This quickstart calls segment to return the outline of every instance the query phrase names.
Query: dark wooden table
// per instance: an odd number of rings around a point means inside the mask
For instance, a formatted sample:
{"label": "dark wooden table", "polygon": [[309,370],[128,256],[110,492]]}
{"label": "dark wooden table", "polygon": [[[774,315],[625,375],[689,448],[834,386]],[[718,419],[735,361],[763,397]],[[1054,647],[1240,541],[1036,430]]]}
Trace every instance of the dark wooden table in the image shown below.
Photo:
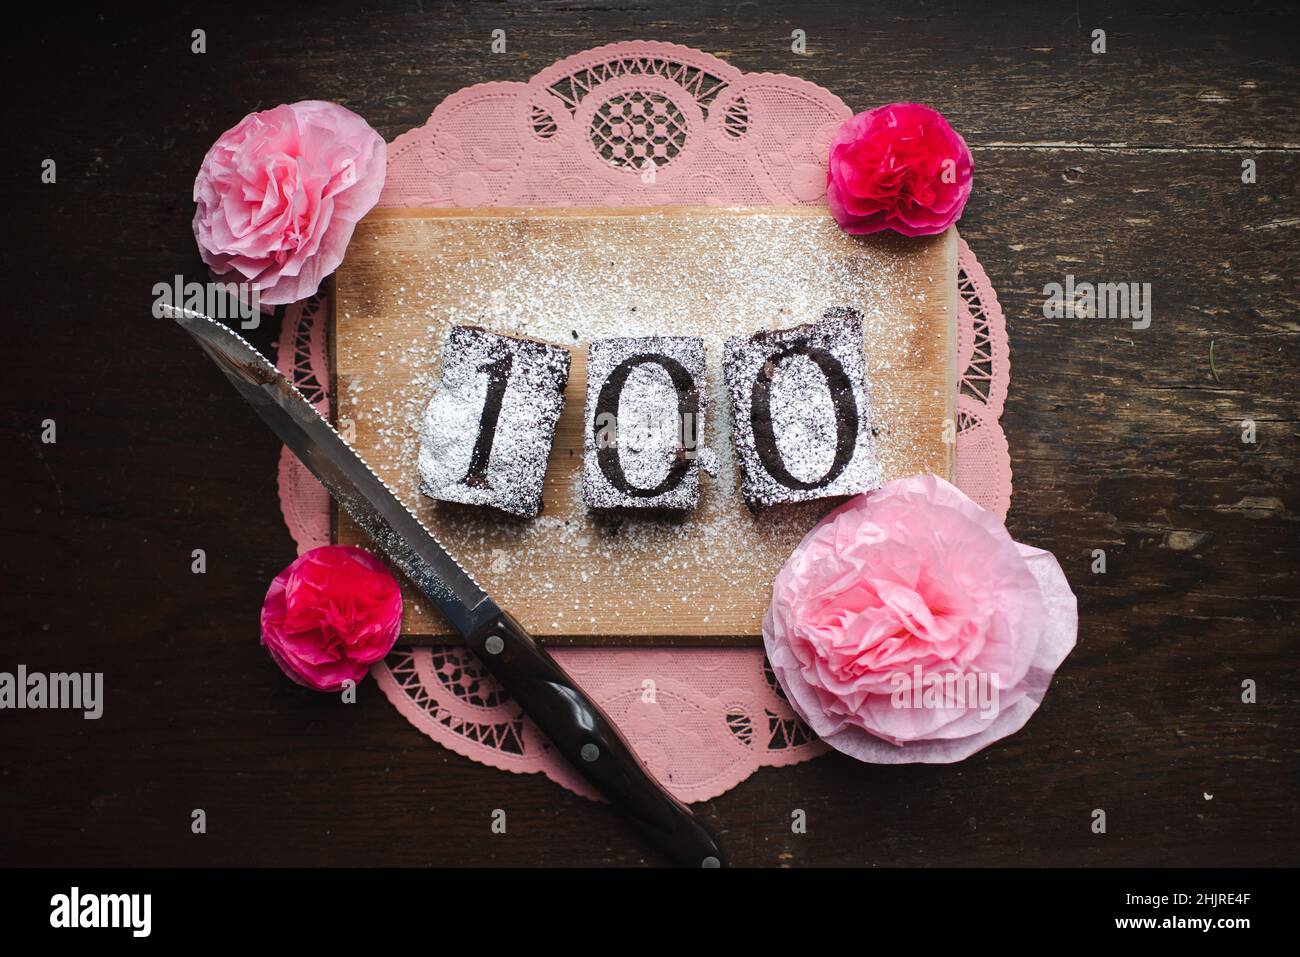
{"label": "dark wooden table", "polygon": [[[614,814],[542,779],[493,771],[427,742],[367,683],[353,708],[291,686],[257,646],[257,615],[268,580],[294,556],[275,497],[276,444],[189,340],[149,313],[155,281],[203,275],[190,230],[192,177],[210,142],[249,110],[306,98],[335,99],[362,114],[388,139],[423,121],[439,99],[473,81],[524,79],[560,57],[614,39],[669,39],[715,53],[742,69],[790,72],[837,91],[855,110],[903,99],[941,108],[976,151],[976,188],[960,228],[988,270],[1009,318],[1014,376],[1004,421],[1016,474],[1011,533],[1056,553],[1080,598],[1080,638],[1039,713],[1021,733],[953,767],[876,767],[831,755],[791,769],[765,770],[699,810],[738,865],[1299,864],[1297,570],[1300,551],[1296,420],[1300,123],[1295,18],[1287,3],[1108,4],[628,3],[450,5],[413,1],[291,13],[271,4],[176,8],[148,17],[82,14],[10,28],[5,39],[6,123],[3,265],[8,295],[3,435],[9,456],[2,556],[6,597],[0,669],[105,671],[108,701],[99,722],[72,712],[0,712],[0,864],[658,864]],[[1081,280],[1151,282],[1154,310],[1148,330],[1121,320],[1043,318],[1043,287],[1070,274]],[[489,56],[491,30],[507,30],[508,53]],[[207,30],[208,53],[190,54],[192,29]],[[808,56],[790,53],[793,29],[807,31]],[[490,813],[507,809],[508,834],[491,834]],[[191,574],[191,549],[207,550],[207,574]],[[192,809],[206,810],[208,834],[191,834]],[[57,160],[57,183],[40,183],[43,159]],[[40,442],[42,420],[57,421],[57,444]],[[807,811],[807,834],[791,833],[792,810]],[[1093,549],[1106,550],[1106,574],[1091,573]],[[1090,830],[1095,808],[1107,811],[1107,834]],[[1107,52],[1091,53],[1093,29],[1105,29]],[[1244,680],[1257,683],[1258,703],[1242,703]],[[269,350],[278,328],[271,322],[256,337]],[[1245,159],[1256,161],[1257,182],[1242,183]],[[1255,422],[1256,442],[1242,443],[1245,419]]]}

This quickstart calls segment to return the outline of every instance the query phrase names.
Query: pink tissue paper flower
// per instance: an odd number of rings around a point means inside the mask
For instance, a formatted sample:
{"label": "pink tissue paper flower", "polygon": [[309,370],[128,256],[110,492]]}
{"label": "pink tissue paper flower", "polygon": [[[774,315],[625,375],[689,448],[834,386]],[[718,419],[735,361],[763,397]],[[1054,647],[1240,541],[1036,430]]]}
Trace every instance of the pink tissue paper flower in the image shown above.
{"label": "pink tissue paper flower", "polygon": [[193,228],[202,260],[219,276],[234,272],[258,288],[261,304],[271,306],[299,301],[315,293],[322,281],[340,265],[356,223],[376,204],[386,173],[386,143],[361,117],[339,105],[320,101],[304,101],[250,114],[219,137],[204,158],[194,184],[193,197],[196,204]]}
{"label": "pink tissue paper flower", "polygon": [[402,620],[402,596],[397,582],[384,564],[365,550],[354,546],[328,545],[305,552],[273,579],[265,599],[261,616],[262,642],[278,665],[292,680],[319,691],[339,690],[345,680],[361,681],[371,664],[387,655],[397,638]]}
{"label": "pink tissue paper flower", "polygon": [[842,125],[832,140],[827,175],[827,198],[833,217],[848,234],[864,234],[891,229],[909,237],[941,233],[959,219],[972,189],[973,158],[964,141],[939,112],[920,104],[892,104],[856,115]]}
{"label": "pink tissue paper flower", "polygon": [[872,763],[957,762],[1022,727],[1040,704],[1054,673],[1076,642],[1077,601],[1052,554],[1014,542],[1002,523],[945,480],[927,474],[895,481],[837,507],[806,535],[778,574],[763,628],[766,651],[776,677],[798,715],[833,748]]}

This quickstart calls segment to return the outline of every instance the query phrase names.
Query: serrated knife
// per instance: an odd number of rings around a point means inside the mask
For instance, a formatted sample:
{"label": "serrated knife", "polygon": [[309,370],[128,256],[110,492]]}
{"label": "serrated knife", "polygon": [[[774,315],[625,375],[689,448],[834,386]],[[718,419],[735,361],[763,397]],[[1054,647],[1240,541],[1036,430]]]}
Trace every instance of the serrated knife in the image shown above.
{"label": "serrated knife", "polygon": [[497,680],[583,778],[681,866],[720,867],[721,855],[712,837],[685,805],[672,796],[648,771],[611,720],[513,617],[500,608],[305,398],[263,355],[229,327],[191,310],[164,308],[197,342],[276,435],[289,447],[414,586],[437,606]]}

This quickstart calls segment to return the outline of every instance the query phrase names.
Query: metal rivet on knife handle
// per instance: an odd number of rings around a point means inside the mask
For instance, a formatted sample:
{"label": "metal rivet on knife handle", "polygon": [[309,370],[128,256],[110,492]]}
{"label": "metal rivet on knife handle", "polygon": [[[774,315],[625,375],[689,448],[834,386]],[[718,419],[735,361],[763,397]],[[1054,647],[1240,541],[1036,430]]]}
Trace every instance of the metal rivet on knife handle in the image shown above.
{"label": "metal rivet on knife handle", "polygon": [[580,753],[581,758],[587,762],[593,762],[599,758],[600,754],[600,750],[598,746],[592,743],[587,743],[582,746]]}
{"label": "metal rivet on knife handle", "polygon": [[722,866],[719,858],[715,856],[706,856],[701,863],[701,867],[707,869],[719,868]]}
{"label": "metal rivet on knife handle", "polygon": [[498,655],[504,650],[504,640],[498,635],[494,634],[488,636],[485,641],[484,646],[486,652],[492,655]]}

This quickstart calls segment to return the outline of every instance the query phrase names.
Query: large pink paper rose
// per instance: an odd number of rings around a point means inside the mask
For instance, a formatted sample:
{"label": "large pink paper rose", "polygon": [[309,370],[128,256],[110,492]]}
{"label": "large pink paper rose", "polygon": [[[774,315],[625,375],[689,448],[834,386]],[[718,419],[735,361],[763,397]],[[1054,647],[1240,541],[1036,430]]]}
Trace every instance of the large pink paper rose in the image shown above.
{"label": "large pink paper rose", "polygon": [[289,304],[312,295],[341,262],[356,223],[375,205],[385,178],[387,144],[362,118],[336,103],[304,101],[250,114],[221,136],[206,154],[194,184],[195,214],[192,227],[204,262],[217,274],[238,273],[238,279],[256,285],[263,305]]}
{"label": "large pink paper rose", "polygon": [[397,582],[384,564],[364,549],[352,546],[328,545],[305,552],[272,580],[261,614],[262,642],[282,670],[296,682],[321,691],[339,690],[345,680],[360,681],[371,665],[389,653],[398,635],[402,619],[402,596]]}
{"label": "large pink paper rose", "polygon": [[973,158],[963,139],[937,111],[920,104],[891,104],[857,115],[843,124],[832,140],[827,177],[827,199],[833,216],[847,233],[866,234],[890,228],[909,237],[941,233],[959,219],[972,188]]}
{"label": "large pink paper rose", "polygon": [[942,763],[960,760],[1022,727],[1039,705],[1055,671],[1075,644],[1077,603],[1052,554],[1014,542],[1001,522],[948,482],[934,476],[919,476],[889,483],[834,510],[805,537],[778,574],[763,630],[768,658],[793,708],[814,732],[840,751],[874,763]]}

